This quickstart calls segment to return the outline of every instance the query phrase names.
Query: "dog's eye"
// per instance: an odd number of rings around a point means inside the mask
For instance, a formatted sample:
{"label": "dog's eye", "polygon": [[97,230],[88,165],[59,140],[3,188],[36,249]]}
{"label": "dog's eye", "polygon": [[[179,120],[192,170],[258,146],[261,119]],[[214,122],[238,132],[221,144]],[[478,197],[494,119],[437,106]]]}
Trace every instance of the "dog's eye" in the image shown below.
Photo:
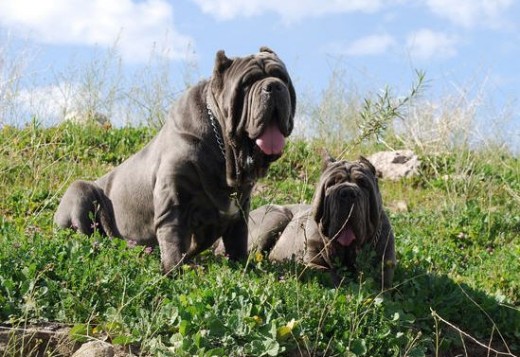
{"label": "dog's eye", "polygon": [[359,175],[359,176],[355,178],[357,183],[361,186],[365,188],[369,187],[370,183],[368,179],[364,176],[363,175]]}
{"label": "dog's eye", "polygon": [[256,80],[251,76],[247,76],[249,77],[245,77],[242,81],[242,87],[249,87],[253,85]]}
{"label": "dog's eye", "polygon": [[252,86],[255,82],[259,81],[261,78],[260,74],[255,72],[250,72],[252,73],[249,73],[242,78],[242,84],[244,87],[248,87]]}
{"label": "dog's eye", "polygon": [[345,181],[348,180],[348,177],[340,176],[336,176],[334,180],[334,185],[340,184]]}

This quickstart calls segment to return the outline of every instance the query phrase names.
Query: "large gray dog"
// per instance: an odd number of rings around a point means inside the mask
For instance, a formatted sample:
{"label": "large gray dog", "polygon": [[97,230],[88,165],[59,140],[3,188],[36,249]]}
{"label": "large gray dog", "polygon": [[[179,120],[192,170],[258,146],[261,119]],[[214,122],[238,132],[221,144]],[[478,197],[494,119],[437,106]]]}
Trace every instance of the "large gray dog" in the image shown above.
{"label": "large gray dog", "polygon": [[188,90],[173,108],[164,126],[150,143],[113,170],[95,181],[75,181],[66,191],[54,217],[57,225],[76,229],[85,234],[92,234],[95,229],[111,237],[121,237],[144,245],[159,244],[163,270],[166,274],[180,263],[211,246],[217,238],[223,237],[226,252],[232,259],[240,259],[247,256],[248,218],[251,190],[256,180],[266,174],[269,164],[281,156],[285,138],[292,132],[296,101],[295,91],[285,65],[272,50],[262,47],[259,53],[244,58],[227,58],[223,50],[217,53],[213,76]]}
{"label": "large gray dog", "polygon": [[385,287],[391,287],[396,262],[393,232],[387,216],[384,211],[374,167],[365,157],[353,162],[343,161],[335,161],[329,158],[321,177],[311,205],[293,205],[285,206],[269,205],[263,206],[251,212],[249,222],[250,236],[249,251],[259,250],[269,252],[269,260],[278,261],[295,258],[315,268],[330,270],[336,283],[340,281],[335,271],[338,264],[354,269],[356,257],[362,247],[369,246],[375,250],[377,267],[381,267],[382,279]]}

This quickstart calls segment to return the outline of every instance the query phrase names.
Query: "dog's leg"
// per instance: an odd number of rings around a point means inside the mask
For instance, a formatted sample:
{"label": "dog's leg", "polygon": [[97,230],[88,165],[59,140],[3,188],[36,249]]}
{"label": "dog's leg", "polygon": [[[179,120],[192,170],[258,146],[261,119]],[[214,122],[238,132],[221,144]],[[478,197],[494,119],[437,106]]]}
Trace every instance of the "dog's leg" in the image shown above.
{"label": "dog's leg", "polygon": [[105,229],[100,224],[99,216],[103,216],[109,225],[111,221],[111,217],[104,217],[111,213],[106,211],[104,194],[98,186],[91,182],[78,180],[72,183],[65,193],[61,200],[57,210],[54,216],[54,222],[59,226],[63,228],[71,228],[87,235],[91,235],[96,229],[100,229],[103,235],[107,229]]}
{"label": "dog's leg", "polygon": [[268,252],[272,250],[281,235],[293,217],[291,210],[283,206],[273,205],[265,205],[251,212],[249,219],[249,237],[250,241],[248,245],[248,251],[257,251]]}
{"label": "dog's leg", "polygon": [[182,216],[182,212],[187,210],[181,205],[179,197],[184,196],[172,186],[170,178],[165,175],[157,179],[156,185],[154,191],[154,222],[157,240],[159,245],[163,273],[168,274],[179,266],[184,261],[191,242],[191,233],[189,227],[189,223],[185,216]]}
{"label": "dog's leg", "polygon": [[173,223],[167,223],[159,226],[156,231],[158,241],[160,250],[162,269],[164,274],[169,274],[187,259],[187,255],[190,239],[190,235],[186,226],[184,225]]}
{"label": "dog's leg", "polygon": [[382,225],[381,236],[376,247],[378,253],[379,261],[381,268],[382,277],[381,277],[383,288],[387,289],[392,287],[394,272],[396,265],[395,240],[394,234],[388,218],[384,213],[382,219]]}
{"label": "dog's leg", "polygon": [[395,267],[396,267],[396,256],[395,252],[394,235],[391,229],[388,234],[387,247],[386,245],[385,253],[383,257],[383,284],[384,288],[391,288],[393,280]]}
{"label": "dog's leg", "polygon": [[231,223],[229,228],[225,231],[222,237],[226,253],[230,259],[235,260],[242,260],[247,258],[248,227],[245,219],[240,216],[235,222]]}
{"label": "dog's leg", "polygon": [[212,246],[218,238],[216,229],[212,224],[207,226],[203,227],[195,232],[192,237],[190,247],[186,255],[186,259],[190,259],[195,256]]}

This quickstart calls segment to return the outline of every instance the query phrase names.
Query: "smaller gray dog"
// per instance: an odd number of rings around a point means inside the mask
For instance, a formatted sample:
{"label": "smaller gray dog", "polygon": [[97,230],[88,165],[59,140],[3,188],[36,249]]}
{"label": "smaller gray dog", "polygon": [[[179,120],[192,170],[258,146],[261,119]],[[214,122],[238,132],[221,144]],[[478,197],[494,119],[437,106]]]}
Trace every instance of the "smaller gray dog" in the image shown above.
{"label": "smaller gray dog", "polygon": [[280,261],[294,258],[314,268],[330,270],[335,283],[340,282],[335,270],[338,264],[354,269],[356,258],[361,248],[369,246],[375,250],[377,259],[374,263],[381,267],[382,281],[385,288],[391,288],[396,261],[394,237],[390,223],[383,207],[374,167],[368,160],[362,157],[357,162],[335,161],[329,157],[326,161],[326,166],[323,172],[311,205],[290,205],[286,206],[270,205],[263,206],[250,213],[249,224],[250,238],[249,251],[269,251],[269,260]]}

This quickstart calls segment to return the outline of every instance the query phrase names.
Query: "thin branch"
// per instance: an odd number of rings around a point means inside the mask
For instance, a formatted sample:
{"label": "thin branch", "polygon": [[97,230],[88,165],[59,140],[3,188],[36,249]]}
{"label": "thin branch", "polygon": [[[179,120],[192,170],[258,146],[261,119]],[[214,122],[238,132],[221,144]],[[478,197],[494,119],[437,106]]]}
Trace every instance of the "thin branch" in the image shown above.
{"label": "thin branch", "polygon": [[517,357],[519,356],[513,354],[510,352],[505,352],[499,351],[479,341],[475,338],[455,325],[444,319],[433,310],[430,308],[432,316],[440,321],[444,323],[455,330],[460,334],[464,336],[483,348],[485,348],[488,352],[490,351],[498,355],[503,356]]}

